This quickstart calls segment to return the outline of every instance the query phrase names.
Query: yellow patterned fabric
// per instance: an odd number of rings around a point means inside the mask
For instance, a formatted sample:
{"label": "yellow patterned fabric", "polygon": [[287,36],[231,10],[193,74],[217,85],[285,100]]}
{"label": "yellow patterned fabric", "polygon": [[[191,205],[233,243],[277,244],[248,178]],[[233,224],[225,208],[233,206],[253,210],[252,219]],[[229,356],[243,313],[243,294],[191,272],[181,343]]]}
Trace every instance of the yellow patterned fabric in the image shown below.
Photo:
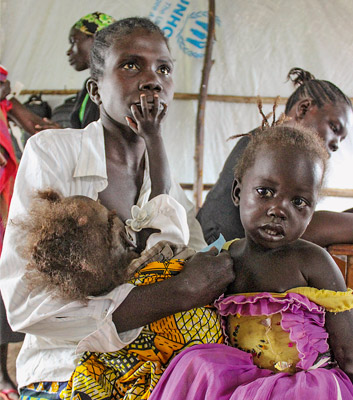
{"label": "yellow patterned fabric", "polygon": [[[77,367],[72,376],[65,391],[61,393],[61,399],[87,398],[100,400],[111,399],[147,399],[172,358],[186,348],[197,344],[214,343],[223,343],[223,337],[219,318],[215,310],[210,307],[202,307],[172,315],[145,326],[138,338],[132,343],[119,351],[111,353],[96,353],[86,352],[79,362]],[[141,269],[130,282],[137,286],[146,285],[169,278],[179,273],[183,266],[183,261],[174,259],[161,262],[152,262]]]}

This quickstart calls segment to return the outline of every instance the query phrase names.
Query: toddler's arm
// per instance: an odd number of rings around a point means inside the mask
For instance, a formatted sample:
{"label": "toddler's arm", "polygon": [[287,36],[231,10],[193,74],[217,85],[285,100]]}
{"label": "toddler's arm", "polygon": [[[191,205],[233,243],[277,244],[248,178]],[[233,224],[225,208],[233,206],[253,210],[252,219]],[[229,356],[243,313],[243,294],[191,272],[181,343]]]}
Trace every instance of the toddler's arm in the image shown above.
{"label": "toddler's arm", "polygon": [[[326,319],[325,326],[329,335],[329,343],[339,367],[346,373],[353,383],[353,309],[337,313],[331,312],[326,312]],[[314,245],[315,260],[311,263],[308,282],[310,286],[321,289],[346,292],[346,286],[342,274],[330,255],[324,250]]]}

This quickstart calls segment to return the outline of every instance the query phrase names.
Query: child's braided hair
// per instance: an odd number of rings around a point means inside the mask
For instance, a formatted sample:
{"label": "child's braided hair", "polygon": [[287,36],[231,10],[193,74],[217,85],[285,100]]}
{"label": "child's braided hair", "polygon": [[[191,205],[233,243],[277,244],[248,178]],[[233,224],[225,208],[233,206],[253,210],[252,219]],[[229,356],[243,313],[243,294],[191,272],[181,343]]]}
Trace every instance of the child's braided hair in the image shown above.
{"label": "child's braided hair", "polygon": [[301,126],[294,127],[283,125],[274,125],[265,127],[262,129],[258,129],[249,134],[250,140],[244,152],[235,167],[234,174],[236,179],[241,182],[244,175],[247,170],[254,165],[257,153],[264,145],[274,149],[280,147],[284,147],[289,149],[293,148],[307,155],[312,159],[319,160],[323,166],[323,175],[321,183],[323,183],[327,167],[327,163],[329,156],[322,140],[317,133]]}

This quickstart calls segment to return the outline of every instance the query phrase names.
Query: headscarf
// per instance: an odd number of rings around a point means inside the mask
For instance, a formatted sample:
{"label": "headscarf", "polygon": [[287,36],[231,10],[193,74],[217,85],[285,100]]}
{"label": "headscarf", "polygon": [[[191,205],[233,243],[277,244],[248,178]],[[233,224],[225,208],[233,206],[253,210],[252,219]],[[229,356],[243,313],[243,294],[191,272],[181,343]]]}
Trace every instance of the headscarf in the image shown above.
{"label": "headscarf", "polygon": [[116,21],[114,18],[106,14],[98,12],[94,12],[83,17],[76,22],[73,26],[73,28],[78,30],[82,32],[87,35],[92,36],[98,31],[106,27]]}

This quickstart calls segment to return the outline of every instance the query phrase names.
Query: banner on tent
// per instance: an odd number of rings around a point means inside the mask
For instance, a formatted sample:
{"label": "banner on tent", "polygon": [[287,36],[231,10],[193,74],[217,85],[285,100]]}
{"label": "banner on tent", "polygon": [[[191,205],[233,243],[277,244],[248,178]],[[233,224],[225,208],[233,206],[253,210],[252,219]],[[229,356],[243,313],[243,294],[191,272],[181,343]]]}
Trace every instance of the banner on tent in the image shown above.
{"label": "banner on tent", "polygon": [[[196,58],[202,58],[205,52],[208,28],[208,10],[195,10],[195,3],[191,4],[193,2],[186,0],[155,0],[148,17],[158,25],[163,31],[167,38],[175,38],[180,49],[188,56]],[[216,24],[220,26],[220,18],[216,16]]]}

